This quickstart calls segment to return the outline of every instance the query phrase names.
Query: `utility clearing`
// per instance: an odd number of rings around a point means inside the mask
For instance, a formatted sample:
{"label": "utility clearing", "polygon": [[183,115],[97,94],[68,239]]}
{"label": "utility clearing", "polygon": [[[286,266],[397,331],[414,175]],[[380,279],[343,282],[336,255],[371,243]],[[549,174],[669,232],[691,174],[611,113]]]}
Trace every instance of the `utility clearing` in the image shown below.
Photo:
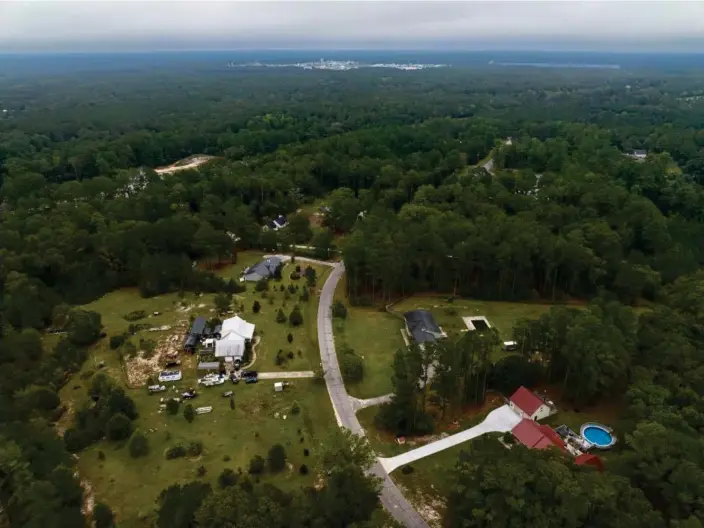
{"label": "utility clearing", "polygon": [[164,167],[154,168],[155,172],[160,175],[169,174],[183,170],[194,169],[207,162],[215,158],[214,156],[204,155],[194,155],[178,161],[170,165]]}

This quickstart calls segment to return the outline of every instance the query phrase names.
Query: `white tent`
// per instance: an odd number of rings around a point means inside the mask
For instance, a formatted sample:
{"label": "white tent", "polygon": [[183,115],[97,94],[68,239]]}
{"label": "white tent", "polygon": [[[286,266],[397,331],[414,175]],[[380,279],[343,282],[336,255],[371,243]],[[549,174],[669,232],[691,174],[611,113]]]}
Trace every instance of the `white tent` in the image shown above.
{"label": "white tent", "polygon": [[216,342],[215,355],[217,357],[232,357],[240,359],[244,356],[246,339],[234,332],[230,332],[222,336],[222,338]]}
{"label": "white tent", "polygon": [[233,332],[239,335],[245,339],[251,340],[253,336],[255,328],[255,325],[247,322],[236,315],[235,317],[227,319],[222,323],[221,333],[222,337],[229,333]]}

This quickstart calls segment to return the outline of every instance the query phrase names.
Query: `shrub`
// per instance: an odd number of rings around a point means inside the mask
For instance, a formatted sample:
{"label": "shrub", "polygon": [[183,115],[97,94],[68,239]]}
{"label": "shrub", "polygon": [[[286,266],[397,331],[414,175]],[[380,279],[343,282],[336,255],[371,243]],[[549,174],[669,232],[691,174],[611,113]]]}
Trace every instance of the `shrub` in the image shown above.
{"label": "shrub", "polygon": [[287,287],[288,293],[292,294],[296,292],[296,288],[298,287],[292,284],[289,284],[288,289]]}
{"label": "shrub", "polygon": [[299,474],[302,475],[307,475],[309,471],[308,470],[307,466],[304,464],[302,464],[299,469]]}
{"label": "shrub", "polygon": [[309,292],[307,288],[303,288],[303,290],[301,296],[301,301],[304,302],[308,302],[310,297]]}
{"label": "shrub", "polygon": [[402,473],[406,475],[410,474],[414,472],[414,470],[413,466],[409,465],[405,465],[402,469]]}
{"label": "shrub", "polygon": [[278,472],[284,469],[286,465],[286,455],[284,447],[280,444],[275,444],[269,449],[268,456],[268,464],[270,469],[275,472]]}
{"label": "shrub", "polygon": [[293,339],[294,339],[292,334],[290,333],[289,332],[287,337],[288,343],[292,343]]}
{"label": "shrub", "polygon": [[304,454],[304,456],[308,457],[310,453],[308,448],[304,448],[303,452]]}
{"label": "shrub", "polygon": [[133,311],[123,316],[124,319],[131,322],[136,321],[142,319],[146,317],[146,312],[143,310],[136,310],[138,311]]}
{"label": "shrub", "polygon": [[260,312],[261,308],[261,305],[258,300],[255,300],[252,306],[252,310],[255,314]]}
{"label": "shrub", "polygon": [[114,528],[114,514],[109,506],[101,502],[97,502],[94,507],[92,515],[95,528]]}
{"label": "shrub", "polygon": [[333,304],[332,309],[332,313],[333,317],[343,319],[347,318],[347,309],[342,301],[337,300]]}
{"label": "shrub", "polygon": [[130,439],[128,448],[131,457],[136,458],[142,457],[146,456],[149,452],[149,445],[148,440],[145,435],[139,433],[135,433]]}
{"label": "shrub", "polygon": [[300,407],[297,401],[294,401],[291,408],[291,414],[296,415],[300,413]]}
{"label": "shrub", "polygon": [[279,323],[285,323],[286,321],[286,317],[282,309],[279,309],[276,316],[276,322]]}
{"label": "shrub", "polygon": [[267,279],[263,278],[256,282],[255,287],[255,291],[259,292],[263,292],[268,290],[269,288],[269,283]]}
{"label": "shrub", "polygon": [[299,326],[303,324],[303,317],[300,308],[297,304],[293,309],[289,317],[289,321],[291,325],[295,327]]}
{"label": "shrub", "polygon": [[290,300],[291,295],[289,291],[287,289],[284,293],[284,301]]}
{"label": "shrub", "polygon": [[230,468],[225,468],[220,474],[217,479],[219,488],[225,488],[233,486],[236,484],[239,477],[239,475]]}
{"label": "shrub", "polygon": [[198,477],[202,477],[206,475],[207,471],[207,470],[204,466],[200,466],[197,470],[197,475]]}
{"label": "shrub", "polygon": [[186,449],[182,445],[178,444],[167,449],[165,456],[167,460],[185,457],[186,455]]}
{"label": "shrub", "polygon": [[301,266],[300,265],[296,265],[295,268],[295,272],[300,274],[301,270]]}
{"label": "shrub", "polygon": [[345,353],[340,356],[339,361],[341,371],[343,379],[347,382],[358,382],[362,380],[364,375],[364,370],[363,363],[360,357],[353,353]]}
{"label": "shrub", "polygon": [[178,413],[179,407],[179,402],[172,398],[166,401],[166,410],[170,415],[174,415]]}
{"label": "shrub", "polygon": [[300,272],[299,271],[295,271],[290,274],[290,279],[294,281],[300,280],[301,276]]}
{"label": "shrub", "polygon": [[65,431],[63,438],[66,450],[71,453],[76,453],[82,450],[90,443],[90,439],[86,438],[85,434],[76,428],[72,427]]}
{"label": "shrub", "polygon": [[191,404],[187,404],[184,409],[183,415],[186,420],[190,423],[192,423],[195,418],[195,411],[192,405]]}
{"label": "shrub", "polygon": [[109,440],[123,440],[130,437],[132,430],[132,422],[124,413],[115,413],[108,421],[106,425],[105,433]]}
{"label": "shrub", "polygon": [[265,460],[261,456],[255,455],[250,461],[248,470],[249,474],[255,475],[260,474],[264,471],[265,465]]}
{"label": "shrub", "polygon": [[203,448],[203,443],[199,441],[196,441],[192,442],[188,445],[187,452],[189,456],[194,457],[201,455],[203,451],[204,447]]}
{"label": "shrub", "polygon": [[125,341],[127,337],[123,334],[112,336],[111,337],[109,341],[109,345],[110,349],[114,350],[120,348]]}

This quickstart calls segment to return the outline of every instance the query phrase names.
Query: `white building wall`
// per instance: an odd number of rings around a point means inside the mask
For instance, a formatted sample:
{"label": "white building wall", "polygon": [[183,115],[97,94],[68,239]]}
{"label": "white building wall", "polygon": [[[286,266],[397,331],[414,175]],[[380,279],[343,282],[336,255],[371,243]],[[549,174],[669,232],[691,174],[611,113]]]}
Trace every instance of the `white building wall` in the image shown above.
{"label": "white building wall", "polygon": [[541,405],[533,414],[531,417],[532,419],[537,421],[546,418],[551,415],[551,410],[549,406],[545,405]]}

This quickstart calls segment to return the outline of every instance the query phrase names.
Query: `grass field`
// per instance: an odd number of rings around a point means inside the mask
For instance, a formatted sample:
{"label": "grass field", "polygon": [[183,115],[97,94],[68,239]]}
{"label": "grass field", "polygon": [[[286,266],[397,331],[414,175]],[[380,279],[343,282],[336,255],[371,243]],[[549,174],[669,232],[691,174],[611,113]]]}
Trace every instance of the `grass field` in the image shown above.
{"label": "grass field", "polygon": [[[336,423],[325,386],[309,379],[293,380],[293,385],[280,394],[273,391],[273,381],[261,381],[256,385],[230,384],[200,390],[194,406],[213,406],[213,413],[198,416],[190,425],[180,413],[173,416],[158,412],[160,396],[175,395],[196,384],[198,374],[195,367],[197,357],[181,354],[183,380],[175,384],[179,390],[150,396],[144,388],[127,389],[140,411],[135,426],[149,437],[151,450],[147,458],[131,459],[124,444],[102,441],[80,453],[79,466],[81,478],[89,482],[97,500],[104,500],[115,510],[120,526],[129,528],[149,525],[159,492],[170,485],[195,479],[197,469],[202,466],[206,469],[205,480],[213,481],[224,468],[246,469],[251,458],[257,454],[265,457],[269,448],[277,442],[285,446],[290,464],[288,469],[277,475],[264,474],[261,478],[289,491],[313,483],[319,467],[319,452]],[[279,283],[272,281],[268,298],[273,298],[273,306],[250,286],[243,294],[236,296],[235,305],[244,304],[243,318],[256,324],[256,331],[262,336],[254,369],[259,371],[294,370],[311,370],[319,364],[316,324],[318,297],[316,291],[307,303],[301,303],[305,323],[298,328],[274,322],[275,313],[284,301],[284,293],[273,289],[281,284],[288,285],[294,264],[284,268],[284,279]],[[136,289],[122,289],[82,307],[100,312],[106,333],[110,336],[125,332],[129,324],[123,315],[136,310],[143,310],[148,314],[160,312],[138,321],[154,327],[171,327],[157,332],[140,331],[131,340],[135,342],[142,337],[158,340],[177,335],[179,347],[190,315],[212,316],[214,294],[169,294],[143,300]],[[103,371],[120,384],[125,382],[124,366],[117,351],[108,349],[109,339],[103,339],[93,346],[81,372],[75,375],[61,391],[62,401],[73,411],[86,401],[86,388],[101,362]],[[186,444],[196,441],[204,443],[204,453],[196,459],[165,460],[164,450],[178,443]],[[222,277],[238,277],[241,270],[261,259],[262,253],[248,252],[239,254],[237,264],[218,270]],[[294,358],[278,368],[274,359],[279,348],[294,351]],[[318,289],[322,285],[330,269],[314,265],[318,274]],[[234,390],[235,410],[230,409],[229,400],[220,395],[225,390]],[[69,411],[57,425],[61,431],[71,425],[72,415]],[[299,296],[293,293],[284,310],[288,316]],[[252,314],[252,303],[257,298],[263,307],[259,314]],[[307,476],[299,476],[298,469],[303,462],[311,469]],[[290,411],[295,400],[302,411],[294,415]],[[290,345],[286,339],[289,332],[295,337]],[[304,456],[303,448],[310,449],[310,456]],[[303,286],[303,279],[295,282]]]}

